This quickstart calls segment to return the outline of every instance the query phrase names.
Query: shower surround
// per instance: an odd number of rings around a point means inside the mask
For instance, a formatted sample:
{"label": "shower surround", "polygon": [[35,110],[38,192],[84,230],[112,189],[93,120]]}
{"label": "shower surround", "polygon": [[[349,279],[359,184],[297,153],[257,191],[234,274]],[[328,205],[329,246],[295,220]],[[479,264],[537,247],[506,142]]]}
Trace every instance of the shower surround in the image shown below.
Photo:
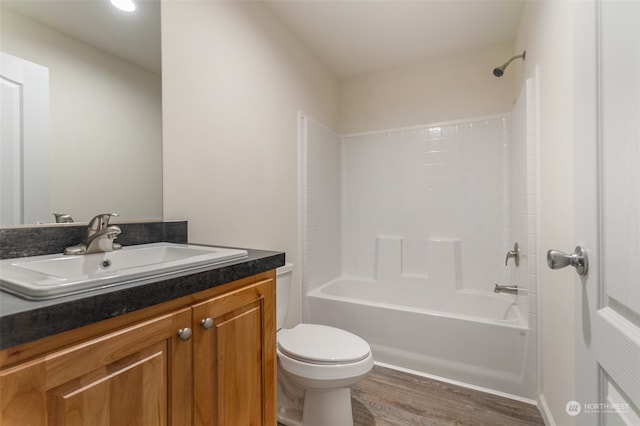
{"label": "shower surround", "polygon": [[428,276],[437,283],[454,281],[457,288],[487,291],[500,279],[504,268],[504,258],[510,237],[508,120],[505,116],[485,119],[343,137],[343,215],[344,255],[343,275],[375,279],[377,237],[402,236],[402,273],[409,276]]}
{"label": "shower surround", "polygon": [[[406,293],[419,288],[418,294],[449,293],[451,302],[464,297],[479,302],[496,298],[509,303],[516,311],[518,332],[510,334],[514,338],[495,347],[495,337],[505,322],[495,321],[496,332],[486,334],[498,359],[518,346],[509,374],[522,382],[502,388],[493,381],[471,376],[452,377],[447,370],[438,370],[437,363],[402,362],[402,356],[394,357],[394,365],[531,400],[535,399],[537,286],[536,281],[536,140],[534,83],[530,79],[523,88],[512,113],[502,115],[366,133],[339,136],[301,114],[301,225],[303,317],[308,322],[329,322],[336,319],[331,313],[340,311],[344,321],[334,325],[363,334],[372,333],[369,338],[384,346],[377,334],[406,335],[406,350],[393,338],[397,354],[405,351],[407,360],[421,358],[434,360],[438,353],[416,353],[411,342],[431,334],[415,334],[417,327],[436,327],[439,320],[412,325],[397,321],[394,330],[367,331],[361,325],[374,320],[366,317],[373,309],[345,309],[344,300],[319,300],[328,294],[322,288],[326,283],[353,281],[385,285],[394,291]],[[494,283],[520,286],[525,292],[517,296],[493,293]],[[468,355],[469,359],[460,359],[458,363],[474,365],[473,353],[483,352],[491,359],[492,351],[478,350],[479,337],[474,346],[456,352]],[[516,240],[520,247],[520,266],[516,268],[512,259],[505,267],[505,256]],[[349,290],[349,303],[368,303],[367,286],[360,284],[361,296]],[[433,300],[423,306],[427,317],[435,311],[435,319],[448,309],[433,306]],[[406,307],[407,311],[420,310],[419,301]],[[450,341],[451,347],[464,347],[464,342]],[[450,336],[469,334],[451,329]],[[343,292],[331,283],[333,295]],[[403,310],[395,304],[389,312]],[[465,327],[465,321],[457,321],[456,326]],[[477,359],[479,366],[490,361]]]}

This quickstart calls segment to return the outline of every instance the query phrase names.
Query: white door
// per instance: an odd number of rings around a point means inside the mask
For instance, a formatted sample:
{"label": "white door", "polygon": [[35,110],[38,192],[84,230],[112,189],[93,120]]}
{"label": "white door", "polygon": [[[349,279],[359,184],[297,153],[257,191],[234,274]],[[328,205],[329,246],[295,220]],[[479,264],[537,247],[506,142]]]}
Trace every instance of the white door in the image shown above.
{"label": "white door", "polygon": [[566,403],[567,415],[574,416],[576,425],[640,425],[640,24],[640,2],[604,0],[578,4],[575,9],[574,108],[576,227],[577,244],[586,248],[589,256],[589,271],[586,277],[575,276],[578,288],[576,301],[576,399]]}
{"label": "white door", "polygon": [[49,69],[0,51],[0,225],[14,225],[28,223],[51,222],[49,171]]}

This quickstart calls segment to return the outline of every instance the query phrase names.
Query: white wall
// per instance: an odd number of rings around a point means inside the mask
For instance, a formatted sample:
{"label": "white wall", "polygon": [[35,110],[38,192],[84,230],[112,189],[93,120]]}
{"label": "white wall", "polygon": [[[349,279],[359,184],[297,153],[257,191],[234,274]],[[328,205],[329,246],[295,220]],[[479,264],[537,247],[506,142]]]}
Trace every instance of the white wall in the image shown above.
{"label": "white wall", "polygon": [[538,287],[540,302],[540,332],[542,336],[540,389],[543,408],[549,421],[561,425],[574,425],[574,419],[566,414],[565,403],[575,398],[574,319],[574,280],[575,270],[569,268],[553,271],[547,268],[545,261],[547,250],[551,248],[568,251],[575,247],[573,219],[574,215],[573,204],[572,76],[573,72],[572,53],[572,31],[573,25],[572,2],[556,1],[532,1],[526,3],[516,43],[516,53],[526,48],[527,60],[512,71],[518,72],[517,84],[521,85],[524,78],[535,76],[539,66],[540,138],[539,202],[538,211],[539,216],[538,261]]}
{"label": "white wall", "polygon": [[15,13],[4,8],[1,12],[1,51],[50,68],[50,94],[51,212],[69,213],[77,221],[88,221],[93,215],[103,212],[118,212],[122,219],[162,219],[161,77],[155,74]]}
{"label": "white wall", "polygon": [[513,84],[514,73],[506,72],[502,78],[495,78],[492,73],[493,68],[500,65],[513,55],[513,44],[507,43],[469,51],[456,52],[379,72],[356,76],[340,80],[340,134],[387,129],[504,113],[512,110],[515,99]]}
{"label": "white wall", "polygon": [[[280,22],[261,2],[165,1],[162,7],[163,94],[164,213],[166,219],[186,218],[189,222],[189,240],[193,242],[249,247],[285,251],[289,262],[296,264],[293,283],[298,283],[298,151],[297,118],[300,109],[331,128],[337,127],[337,81]],[[291,297],[298,300],[296,290]]]}

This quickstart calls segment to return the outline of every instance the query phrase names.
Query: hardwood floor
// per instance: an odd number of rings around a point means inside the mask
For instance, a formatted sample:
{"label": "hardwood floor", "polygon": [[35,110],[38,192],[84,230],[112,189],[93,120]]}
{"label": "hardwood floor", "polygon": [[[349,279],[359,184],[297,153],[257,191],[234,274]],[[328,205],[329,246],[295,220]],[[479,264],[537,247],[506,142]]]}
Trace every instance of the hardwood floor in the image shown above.
{"label": "hardwood floor", "polygon": [[541,415],[535,406],[505,398],[445,383],[378,366],[376,365],[368,377],[351,389],[354,422],[354,426],[399,426],[411,425],[430,426],[451,425],[488,426],[521,426],[544,425]]}

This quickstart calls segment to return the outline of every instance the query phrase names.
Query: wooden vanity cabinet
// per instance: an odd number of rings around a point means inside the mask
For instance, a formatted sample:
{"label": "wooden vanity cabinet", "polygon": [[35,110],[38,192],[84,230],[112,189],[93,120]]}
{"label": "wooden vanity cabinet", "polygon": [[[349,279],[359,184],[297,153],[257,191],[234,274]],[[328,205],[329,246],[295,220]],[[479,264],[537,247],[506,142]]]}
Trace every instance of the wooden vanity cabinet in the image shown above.
{"label": "wooden vanity cabinet", "polygon": [[276,391],[275,310],[275,280],[266,280],[193,306],[193,328],[199,330],[194,335],[194,425],[246,425],[259,426],[276,424]]}
{"label": "wooden vanity cabinet", "polygon": [[[82,337],[74,343],[34,356],[32,344],[0,353],[0,426],[51,426],[88,425],[92,426],[213,425],[276,425],[275,300],[275,273],[271,271],[150,308],[153,316],[142,319],[144,312],[128,314],[114,319],[114,324],[126,324],[128,315],[135,316],[136,321],[90,337],[91,330],[104,330],[104,325],[92,325],[73,331]],[[54,336],[46,339],[44,346],[51,347]],[[63,341],[70,341],[66,332]],[[27,358],[11,364],[22,356]]]}
{"label": "wooden vanity cabinet", "polygon": [[[190,324],[191,314],[188,308],[151,319],[18,365],[0,372],[0,400],[1,406],[0,425],[90,425],[97,426],[133,424],[142,425],[156,425],[181,424],[190,418],[191,412],[189,405],[191,390],[190,370],[192,353],[192,345],[179,339],[175,330]],[[183,373],[186,365],[187,374]]]}

